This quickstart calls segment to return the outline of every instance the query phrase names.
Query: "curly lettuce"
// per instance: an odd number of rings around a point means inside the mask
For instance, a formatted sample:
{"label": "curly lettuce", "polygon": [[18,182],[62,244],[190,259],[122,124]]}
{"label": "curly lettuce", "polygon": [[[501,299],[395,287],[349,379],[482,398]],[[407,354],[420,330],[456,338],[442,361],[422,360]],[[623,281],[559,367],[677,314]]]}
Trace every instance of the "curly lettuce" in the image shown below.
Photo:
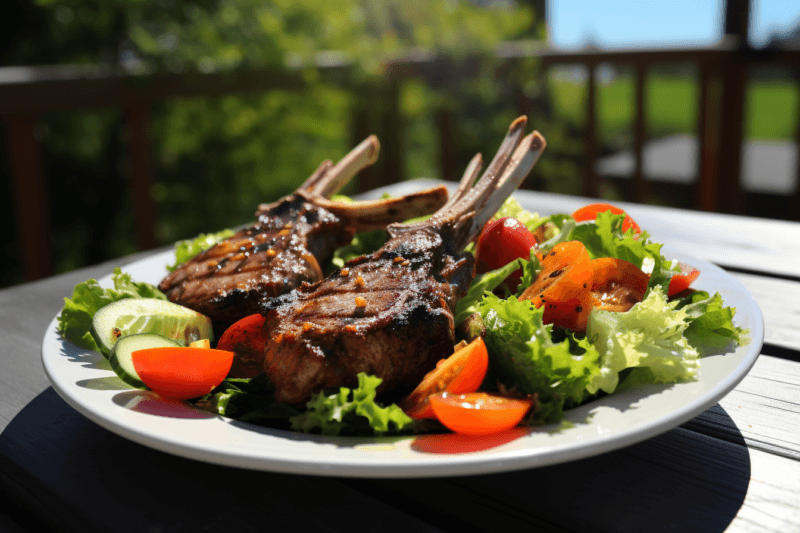
{"label": "curly lettuce", "polygon": [[358,435],[381,435],[389,433],[399,433],[410,429],[414,421],[404,413],[395,403],[385,407],[375,401],[376,391],[383,379],[373,376],[369,376],[363,372],[358,374],[358,387],[354,389],[343,387],[333,394],[317,393],[308,402],[306,411],[291,418],[292,429],[305,432],[318,432],[324,435],[338,435],[344,433]]}
{"label": "curly lettuce", "polygon": [[689,324],[685,334],[691,343],[702,350],[724,348],[732,342],[739,345],[746,345],[749,341],[749,330],[733,325],[733,318],[737,309],[729,307],[724,307],[722,297],[717,293],[712,297],[705,291],[695,291],[687,297],[679,301],[677,308],[685,310]]}
{"label": "curly lettuce", "polygon": [[599,352],[584,338],[580,339],[562,329],[560,338],[554,341],[553,326],[543,324],[543,310],[535,308],[530,301],[519,301],[513,296],[507,299],[501,299],[492,294],[486,294],[484,299],[477,305],[486,329],[485,341],[490,355],[490,378],[500,381],[505,387],[526,395],[537,395],[539,406],[533,420],[550,423],[561,420],[564,410],[582,403],[589,395],[587,388],[599,371]]}
{"label": "curly lettuce", "polygon": [[175,263],[166,267],[171,272],[197,255],[221,241],[233,235],[234,231],[230,229],[225,229],[215,233],[201,234],[193,239],[178,241],[175,245]]}
{"label": "curly lettuce", "polygon": [[587,329],[587,337],[601,354],[600,371],[594,378],[588,389],[591,394],[601,390],[607,393],[613,393],[619,384],[621,371],[630,368],[648,368],[651,382],[658,383],[696,380],[699,364],[700,353],[689,341],[685,334],[690,325],[688,312],[684,309],[677,309],[678,301],[669,302],[665,294],[660,288],[655,288],[642,302],[635,304],[628,312],[612,312],[595,309],[590,314]]}
{"label": "curly lettuce", "polygon": [[277,402],[274,397],[275,389],[274,384],[267,378],[266,374],[262,373],[252,378],[226,378],[216,389],[200,402],[199,406],[211,412],[242,421],[285,429],[289,429],[289,419],[293,416],[299,415],[300,411],[288,404]]}
{"label": "curly lettuce", "polygon": [[90,279],[75,286],[71,299],[65,297],[65,304],[57,320],[57,329],[65,339],[82,348],[96,351],[100,351],[99,345],[91,333],[92,320],[96,312],[101,308],[113,302],[127,298],[150,298],[167,300],[166,296],[153,285],[141,282],[134,282],[129,274],[123,273],[120,268],[115,268],[112,273],[113,289],[102,288],[95,279]]}

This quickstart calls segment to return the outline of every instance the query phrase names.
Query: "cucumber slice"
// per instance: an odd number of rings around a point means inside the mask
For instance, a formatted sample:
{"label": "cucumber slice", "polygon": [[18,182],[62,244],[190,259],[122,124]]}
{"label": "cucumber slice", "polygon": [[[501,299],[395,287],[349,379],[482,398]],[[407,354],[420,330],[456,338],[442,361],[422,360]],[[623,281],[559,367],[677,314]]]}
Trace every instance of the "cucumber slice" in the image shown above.
{"label": "cucumber slice", "polygon": [[178,342],[159,335],[148,333],[129,335],[121,338],[115,344],[111,352],[109,360],[111,366],[120,379],[129,385],[138,388],[147,389],[146,385],[142,382],[132,362],[132,353],[135,351],[149,348],[164,347],[170,347],[181,346]]}
{"label": "cucumber slice", "polygon": [[211,320],[206,316],[174,303],[163,300],[139,298],[127,298],[112,303],[98,310],[93,317],[91,332],[104,355],[108,356],[119,338],[127,335],[143,333],[154,333],[177,341],[184,346],[193,341],[205,338],[213,340],[213,332]]}

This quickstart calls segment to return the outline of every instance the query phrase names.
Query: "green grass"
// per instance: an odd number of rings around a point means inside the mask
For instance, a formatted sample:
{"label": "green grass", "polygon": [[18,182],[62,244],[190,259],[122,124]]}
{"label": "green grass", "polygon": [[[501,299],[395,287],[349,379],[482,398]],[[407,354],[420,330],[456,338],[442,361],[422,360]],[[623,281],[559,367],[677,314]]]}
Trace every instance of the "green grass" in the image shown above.
{"label": "green grass", "polygon": [[[650,137],[697,132],[698,82],[693,78],[653,74],[648,77],[645,89],[647,101],[647,130]],[[758,81],[749,83],[746,99],[746,118],[745,133],[748,138],[767,139],[792,139],[795,135],[800,95],[796,84],[790,81]],[[634,125],[635,103],[635,88],[634,77],[620,76],[610,83],[597,85],[598,138],[602,143],[612,146],[627,142],[632,138]],[[550,77],[550,85],[556,117],[563,118],[581,129],[585,126],[585,108],[586,84]]]}

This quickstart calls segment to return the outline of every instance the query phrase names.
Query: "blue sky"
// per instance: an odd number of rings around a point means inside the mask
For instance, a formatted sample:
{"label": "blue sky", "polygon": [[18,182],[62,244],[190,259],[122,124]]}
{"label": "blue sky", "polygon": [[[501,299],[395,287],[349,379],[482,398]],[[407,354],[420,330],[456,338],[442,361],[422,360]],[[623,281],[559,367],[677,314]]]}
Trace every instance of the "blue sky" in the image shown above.
{"label": "blue sky", "polygon": [[[698,46],[713,45],[721,37],[723,1],[718,0],[551,0],[547,2],[551,41],[555,46],[571,49],[583,48],[590,41],[598,46],[606,48]],[[800,0],[751,0],[752,9],[750,25],[751,41],[755,47],[765,44],[772,32],[786,33],[800,24]]]}

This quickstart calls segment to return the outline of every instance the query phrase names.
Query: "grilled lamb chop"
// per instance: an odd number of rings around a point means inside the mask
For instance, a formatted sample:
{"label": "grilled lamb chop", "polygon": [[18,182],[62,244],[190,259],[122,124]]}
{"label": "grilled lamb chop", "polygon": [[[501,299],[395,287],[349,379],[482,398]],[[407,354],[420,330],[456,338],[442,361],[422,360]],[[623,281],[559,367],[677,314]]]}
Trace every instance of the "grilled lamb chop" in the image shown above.
{"label": "grilled lamb chop", "polygon": [[303,285],[288,294],[262,302],[262,313],[266,316],[264,327],[270,334],[262,354],[237,354],[240,368],[263,370],[276,386],[276,400],[291,403],[304,402],[321,389],[357,386],[357,373],[364,372],[384,379],[378,391],[384,401],[392,401],[415,387],[440,359],[452,353],[455,338],[453,313],[457,302],[465,293],[474,276],[474,259],[464,249],[530,171],[546,145],[543,138],[537,131],[520,141],[527,119],[521,116],[512,125],[498,153],[478,183],[469,189],[480,166],[480,155],[468,167],[457,194],[428,221],[412,224],[392,224],[388,229],[390,239],[378,252],[351,261],[322,281]]}
{"label": "grilled lamb chop", "polygon": [[159,287],[170,300],[209,316],[218,332],[244,317],[258,312],[257,305],[261,300],[283,294],[306,282],[317,282],[325,277],[321,266],[327,262],[336,248],[349,243],[356,231],[382,229],[391,223],[431,213],[447,201],[447,190],[442,187],[403,197],[382,200],[350,203],[334,202],[327,198],[353,177],[357,172],[375,161],[379,147],[377,139],[371,135],[334,167],[329,161],[324,162],[295,193],[271,204],[261,204],[256,214],[257,220],[255,224],[240,231],[198,255],[162,280]]}

